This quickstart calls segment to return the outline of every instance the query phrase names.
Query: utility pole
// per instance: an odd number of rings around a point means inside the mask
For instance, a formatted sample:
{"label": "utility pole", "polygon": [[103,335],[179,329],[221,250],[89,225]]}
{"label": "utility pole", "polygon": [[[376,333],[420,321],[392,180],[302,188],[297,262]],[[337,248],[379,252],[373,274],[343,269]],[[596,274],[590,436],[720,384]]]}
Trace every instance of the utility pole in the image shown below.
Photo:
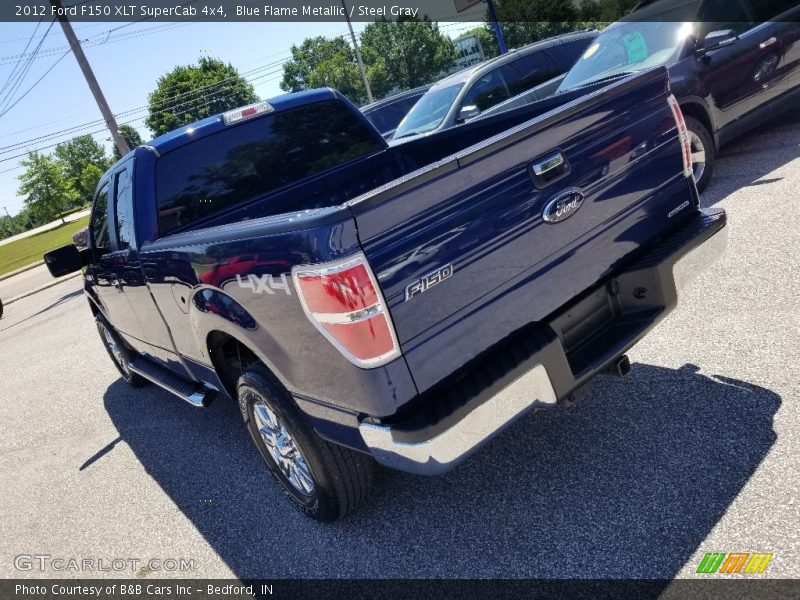
{"label": "utility pole", "polygon": [[504,54],[508,52],[504,38],[497,16],[493,0],[487,0],[488,10],[496,36],[500,54]]}
{"label": "utility pole", "polygon": [[7,207],[3,206],[5,207],[3,207],[6,213],[7,217],[11,218],[10,217],[10,215],[8,210]]}
{"label": "utility pole", "polygon": [[356,39],[345,0],[341,0],[341,2],[350,33],[355,53],[361,74],[366,90],[369,104],[375,101],[374,100],[360,52],[359,46]]}
{"label": "utility pole", "polygon": [[58,19],[72,51],[83,73],[105,121],[111,133],[114,143],[122,156],[128,153],[130,149],[118,129],[117,122],[106,101],[78,40],[62,8],[60,0],[50,0],[50,4],[58,10]]}

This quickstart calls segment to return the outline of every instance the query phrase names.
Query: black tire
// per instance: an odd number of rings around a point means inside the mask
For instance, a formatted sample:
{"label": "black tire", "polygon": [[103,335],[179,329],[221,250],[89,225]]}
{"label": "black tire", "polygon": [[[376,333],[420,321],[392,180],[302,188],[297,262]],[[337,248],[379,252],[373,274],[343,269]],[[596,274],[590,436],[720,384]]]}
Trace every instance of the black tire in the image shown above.
{"label": "black tire", "polygon": [[96,319],[96,323],[101,340],[111,360],[125,382],[133,387],[143,387],[148,381],[137,374],[131,372],[128,366],[134,356],[132,351],[128,348],[111,327],[106,325],[105,320],[99,316]]}
{"label": "black tire", "polygon": [[[713,175],[716,156],[716,151],[713,137],[703,123],[696,119],[690,116],[686,116],[685,121],[690,134],[690,138],[692,142],[692,153],[699,151],[698,143],[702,144],[705,151],[706,160],[700,177],[695,176],[695,181],[699,192],[703,192],[708,185]],[[697,171],[694,164],[693,165],[693,170]]]}
{"label": "black tire", "polygon": [[[307,422],[289,393],[270,371],[259,363],[247,368],[238,381],[237,392],[240,408],[252,438],[272,474],[292,501],[308,516],[319,521],[328,522],[343,518],[367,499],[374,480],[376,464],[372,457],[328,442],[319,437]],[[280,420],[271,422],[286,428],[289,443],[282,448],[289,453],[285,456],[276,449],[271,450],[261,433],[257,419],[264,423],[264,405]],[[299,489],[298,484],[309,480],[298,476],[300,471],[311,478],[313,490]],[[281,467],[272,452],[279,452],[284,460]],[[287,471],[296,478],[294,483],[290,480]],[[268,438],[272,429],[265,427]],[[255,410],[260,410],[258,418]]]}

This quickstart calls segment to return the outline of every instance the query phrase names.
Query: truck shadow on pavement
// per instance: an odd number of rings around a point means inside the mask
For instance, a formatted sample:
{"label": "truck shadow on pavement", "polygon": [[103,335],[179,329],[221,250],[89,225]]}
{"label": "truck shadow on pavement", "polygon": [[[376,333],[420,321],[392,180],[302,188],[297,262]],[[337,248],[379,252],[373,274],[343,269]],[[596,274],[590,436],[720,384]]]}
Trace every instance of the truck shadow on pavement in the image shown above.
{"label": "truck shadow on pavement", "polygon": [[[693,364],[675,370],[637,363],[628,379],[598,378],[589,394],[576,404],[529,414],[451,474],[431,479],[384,471],[371,501],[344,521],[321,525],[301,515],[272,481],[244,427],[235,402],[222,397],[205,411],[194,409],[153,386],[133,391],[119,379],[105,392],[105,406],[121,437],[149,473],[239,578],[384,577],[549,578],[672,578],[695,552],[758,467],[777,438],[771,422],[782,401],[774,392],[744,382],[701,374]],[[82,468],[91,469],[91,458]]]}
{"label": "truck shadow on pavement", "polygon": [[779,174],[768,177],[772,173],[800,157],[800,111],[785,112],[762,126],[738,138],[721,148],[710,185],[701,196],[701,207],[706,208],[714,206],[735,192],[747,187],[765,185],[783,180],[783,175]]}

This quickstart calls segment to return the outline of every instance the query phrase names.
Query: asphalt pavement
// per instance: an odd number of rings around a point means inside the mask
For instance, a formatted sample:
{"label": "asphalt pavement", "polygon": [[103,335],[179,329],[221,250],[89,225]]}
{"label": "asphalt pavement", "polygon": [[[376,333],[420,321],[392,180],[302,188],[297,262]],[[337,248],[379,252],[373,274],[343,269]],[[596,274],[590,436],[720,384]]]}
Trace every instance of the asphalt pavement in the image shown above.
{"label": "asphalt pavement", "polygon": [[587,396],[573,405],[530,414],[450,475],[428,479],[384,471],[371,502],[345,521],[327,525],[314,523],[297,512],[269,478],[232,402],[218,401],[206,410],[195,409],[153,386],[134,391],[121,382],[99,341],[77,278],[10,305],[0,323],[0,506],[4,535],[0,537],[0,577],[54,576],[58,573],[16,570],[13,559],[20,554],[46,554],[56,557],[184,558],[194,560],[192,572],[153,572],[142,568],[102,576],[283,577],[416,577],[659,578],[692,577],[705,552],[769,552],[775,555],[762,577],[800,578],[800,214],[800,118],[783,119],[727,147],[702,203],[728,210],[731,243],[727,255],[682,295],[678,309],[629,354],[634,368],[627,379],[598,378]]}
{"label": "asphalt pavement", "polygon": [[[6,303],[10,300],[18,297],[48,285],[55,281],[51,274],[50,274],[46,265],[40,265],[6,279],[0,280],[0,298]],[[72,276],[66,276],[64,279],[70,278]]]}

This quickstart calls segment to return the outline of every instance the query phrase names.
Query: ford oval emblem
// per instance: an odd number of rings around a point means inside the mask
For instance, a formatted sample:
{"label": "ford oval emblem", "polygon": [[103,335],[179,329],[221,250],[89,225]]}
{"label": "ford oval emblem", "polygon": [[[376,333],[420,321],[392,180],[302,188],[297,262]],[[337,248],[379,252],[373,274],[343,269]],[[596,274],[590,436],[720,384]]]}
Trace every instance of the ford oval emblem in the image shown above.
{"label": "ford oval emblem", "polygon": [[583,204],[585,199],[584,195],[580,191],[574,190],[569,190],[559,194],[547,203],[543,211],[542,216],[543,220],[548,223],[559,223],[569,218],[577,212]]}

